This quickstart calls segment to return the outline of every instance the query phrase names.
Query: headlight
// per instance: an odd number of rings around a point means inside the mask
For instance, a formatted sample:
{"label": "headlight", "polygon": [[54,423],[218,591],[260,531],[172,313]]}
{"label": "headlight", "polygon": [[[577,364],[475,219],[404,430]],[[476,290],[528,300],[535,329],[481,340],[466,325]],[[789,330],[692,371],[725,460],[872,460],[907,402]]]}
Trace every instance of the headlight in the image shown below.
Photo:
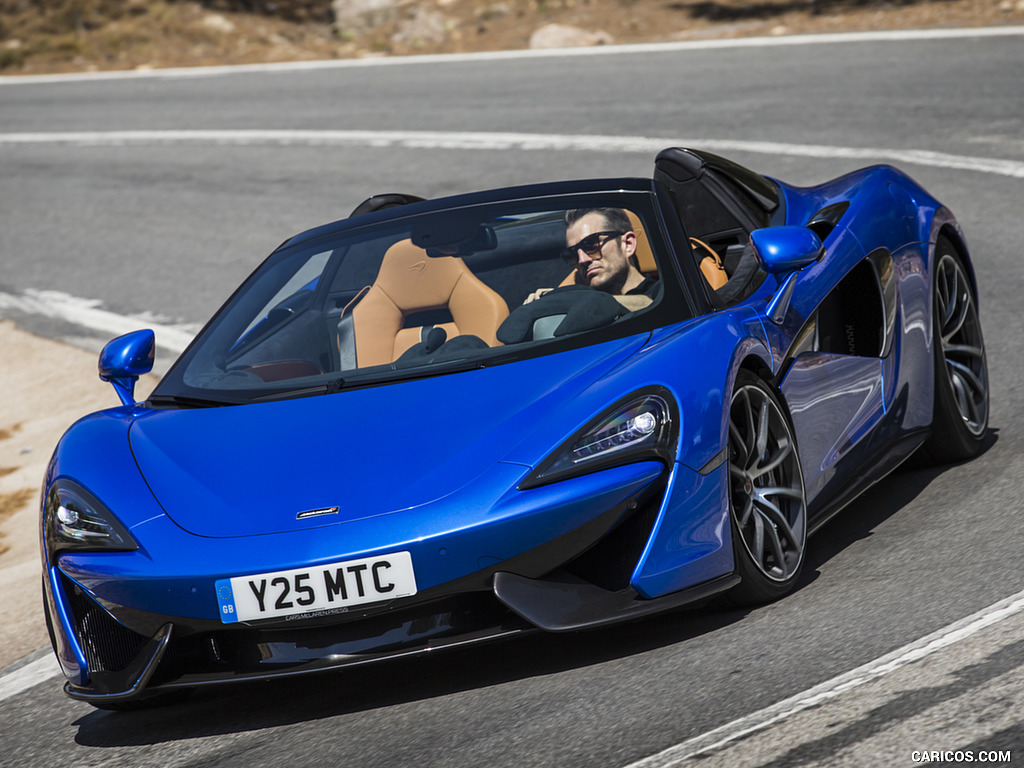
{"label": "headlight", "polygon": [[44,511],[47,546],[51,553],[67,550],[94,550],[131,551],[138,549],[138,545],[120,522],[87,491],[76,483],[63,479],[55,482],[48,495]]}
{"label": "headlight", "polygon": [[673,396],[661,386],[636,393],[620,402],[592,421],[560,447],[520,484],[520,489],[526,489],[572,476],[647,458],[654,458],[669,463],[673,461],[678,430],[678,421]]}

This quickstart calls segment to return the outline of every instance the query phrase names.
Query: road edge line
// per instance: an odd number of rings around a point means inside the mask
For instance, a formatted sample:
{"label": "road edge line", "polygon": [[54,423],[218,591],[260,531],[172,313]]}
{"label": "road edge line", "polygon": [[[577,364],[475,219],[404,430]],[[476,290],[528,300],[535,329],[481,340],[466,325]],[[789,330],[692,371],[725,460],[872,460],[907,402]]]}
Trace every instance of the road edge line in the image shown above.
{"label": "road edge line", "polygon": [[863,665],[752,714],[745,716],[628,765],[623,768],[674,768],[695,757],[718,750],[737,740],[765,729],[792,716],[889,674],[963,640],[993,625],[1024,612],[1024,590],[982,610]]}

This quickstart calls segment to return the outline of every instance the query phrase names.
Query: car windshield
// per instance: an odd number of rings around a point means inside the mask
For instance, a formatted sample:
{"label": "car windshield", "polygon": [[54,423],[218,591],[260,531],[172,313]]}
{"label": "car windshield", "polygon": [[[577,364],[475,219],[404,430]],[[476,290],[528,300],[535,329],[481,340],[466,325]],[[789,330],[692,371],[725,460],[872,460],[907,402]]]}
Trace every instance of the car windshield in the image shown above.
{"label": "car windshield", "polygon": [[662,292],[658,266],[665,261],[647,194],[617,192],[597,201],[594,195],[487,204],[413,215],[400,211],[385,221],[358,227],[360,216],[331,234],[305,237],[276,251],[229,301],[155,390],[152,403],[206,405],[303,396],[391,380],[437,375],[560,351],[650,329]]}

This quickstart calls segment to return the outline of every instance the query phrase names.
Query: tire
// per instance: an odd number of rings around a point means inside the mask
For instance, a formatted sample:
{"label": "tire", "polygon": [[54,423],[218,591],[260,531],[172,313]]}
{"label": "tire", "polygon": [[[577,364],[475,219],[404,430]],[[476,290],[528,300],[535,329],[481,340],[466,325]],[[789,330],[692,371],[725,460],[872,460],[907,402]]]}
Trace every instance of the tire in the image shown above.
{"label": "tire", "polygon": [[726,595],[730,602],[741,605],[758,605],[778,599],[793,589],[803,567],[807,528],[805,487],[793,429],[784,406],[772,388],[752,373],[741,371],[736,381],[729,414],[729,505],[736,570],[742,581]]}
{"label": "tire", "polygon": [[936,465],[972,459],[981,452],[987,432],[989,411],[989,384],[985,346],[973,287],[959,255],[948,240],[941,237],[936,245],[932,301],[934,340],[934,406],[932,432],[924,447],[925,453]]}

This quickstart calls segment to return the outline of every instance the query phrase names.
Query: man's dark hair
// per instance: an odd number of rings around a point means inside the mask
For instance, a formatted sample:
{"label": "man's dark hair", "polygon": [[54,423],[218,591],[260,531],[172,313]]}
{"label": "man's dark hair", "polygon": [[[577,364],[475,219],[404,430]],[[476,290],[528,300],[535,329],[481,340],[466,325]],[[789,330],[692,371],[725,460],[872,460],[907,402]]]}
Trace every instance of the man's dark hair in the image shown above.
{"label": "man's dark hair", "polygon": [[601,215],[607,223],[609,229],[624,233],[634,230],[629,218],[624,209],[608,207],[597,207],[593,208],[580,208],[567,210],[564,217],[566,229],[571,226],[585,216],[594,213]]}

